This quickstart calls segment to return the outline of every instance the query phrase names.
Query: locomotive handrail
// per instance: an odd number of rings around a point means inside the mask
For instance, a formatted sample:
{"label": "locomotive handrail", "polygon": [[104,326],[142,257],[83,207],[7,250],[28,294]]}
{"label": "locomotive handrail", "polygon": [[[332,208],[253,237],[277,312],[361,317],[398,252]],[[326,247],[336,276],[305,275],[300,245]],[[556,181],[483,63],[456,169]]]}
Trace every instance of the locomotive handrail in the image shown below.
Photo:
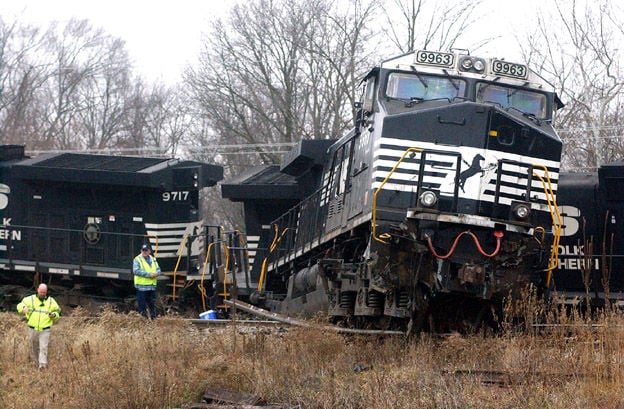
{"label": "locomotive handrail", "polygon": [[249,252],[244,232],[243,232],[238,229],[236,229],[232,232],[228,232],[231,241],[231,234],[236,232],[236,237],[238,237],[240,247],[229,246],[230,250],[243,250],[244,256],[240,263],[243,263],[243,267],[245,274],[245,283],[248,289],[250,288],[249,277]]}
{"label": "locomotive handrail", "polygon": [[[206,270],[209,263],[212,246],[216,244],[223,243],[225,248],[227,249],[227,246],[224,241],[222,236],[222,240],[216,240],[212,242],[207,246],[205,259],[204,260],[204,264],[200,278],[200,282],[198,287],[201,295],[203,309],[206,310],[206,295],[203,283],[206,274]],[[226,268],[224,271],[224,286],[226,285],[227,271],[227,263],[228,257],[226,253]]]}
{"label": "locomotive handrail", "polygon": [[279,227],[276,223],[274,225],[275,234],[268,253],[263,260],[262,266],[257,288],[259,293],[262,293],[262,288],[263,288],[267,262],[270,255],[273,252],[284,235],[290,228],[285,228],[281,235],[279,235]]}
{"label": "locomotive handrail", "polygon": [[172,301],[176,301],[176,293],[177,273],[181,260],[183,252],[182,251],[186,243],[188,236],[189,235],[185,234],[181,242],[178,253],[178,257],[176,263],[173,273],[173,280]]}
{"label": "locomotive handrail", "polygon": [[[545,233],[546,235],[545,228],[542,226],[536,226],[534,229],[533,235],[534,239],[539,243],[540,247],[545,239]],[[538,239],[535,235],[537,231],[540,231],[541,233],[541,239]]]}
{"label": "locomotive handrail", "polygon": [[[225,254],[225,262],[223,278],[223,293],[222,295],[224,300],[229,295],[227,291],[227,277],[229,265],[229,250],[225,237],[225,233],[223,227],[221,229],[221,237]],[[225,306],[226,310],[229,306]],[[232,272],[232,276],[234,277],[234,275]]]}
{"label": "locomotive handrail", "polygon": [[544,172],[545,179],[533,170],[533,174],[542,182],[553,224],[553,243],[551,249],[551,254],[547,270],[546,288],[550,288],[550,283],[552,276],[552,272],[558,265],[559,244],[560,240],[562,225],[562,219],[558,207],[547,167],[540,164],[533,164],[533,167],[541,168]]}
{"label": "locomotive handrail", "polygon": [[383,240],[391,237],[385,233],[381,236],[377,236],[376,231],[377,228],[376,223],[376,216],[377,210],[376,206],[377,202],[377,197],[379,193],[395,171],[405,158],[410,152],[422,152],[423,149],[414,147],[410,147],[405,151],[400,159],[396,163],[380,185],[375,191],[373,196],[372,207],[371,227],[371,231],[373,239],[377,241],[386,244],[387,244],[387,241]]}
{"label": "locomotive handrail", "polygon": [[204,261],[204,265],[200,279],[199,291],[201,295],[202,303],[203,310],[206,310],[206,300],[205,302],[206,297],[205,290],[203,284],[204,279],[210,256],[210,254],[212,247],[215,243],[218,243],[218,241],[214,241],[208,245],[206,252],[206,256]]}

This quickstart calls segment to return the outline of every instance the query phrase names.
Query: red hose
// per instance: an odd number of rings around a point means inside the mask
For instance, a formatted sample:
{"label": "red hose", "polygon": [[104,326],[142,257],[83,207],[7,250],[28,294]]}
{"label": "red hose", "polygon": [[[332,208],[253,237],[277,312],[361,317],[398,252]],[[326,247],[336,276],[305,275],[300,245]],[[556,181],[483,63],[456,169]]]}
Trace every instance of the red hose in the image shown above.
{"label": "red hose", "polygon": [[431,236],[427,237],[427,240],[430,250],[435,257],[441,259],[446,259],[450,257],[453,253],[456,247],[459,240],[464,234],[468,234],[472,237],[479,252],[484,256],[490,258],[496,256],[500,250],[501,240],[504,235],[503,231],[496,231],[492,234],[496,237],[496,247],[492,253],[486,253],[481,246],[478,237],[473,233],[469,231],[465,231],[457,235],[449,251],[446,255],[442,256],[437,253],[433,247]]}

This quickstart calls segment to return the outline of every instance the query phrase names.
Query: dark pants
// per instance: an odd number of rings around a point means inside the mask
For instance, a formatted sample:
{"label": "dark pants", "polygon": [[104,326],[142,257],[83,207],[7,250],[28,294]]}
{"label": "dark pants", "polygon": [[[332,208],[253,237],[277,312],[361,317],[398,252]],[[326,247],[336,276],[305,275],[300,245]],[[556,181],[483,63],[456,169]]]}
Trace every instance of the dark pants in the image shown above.
{"label": "dark pants", "polygon": [[141,291],[137,291],[137,296],[138,312],[142,315],[147,318],[152,319],[156,318],[156,306],[155,308],[156,300],[156,293],[155,289],[153,290]]}

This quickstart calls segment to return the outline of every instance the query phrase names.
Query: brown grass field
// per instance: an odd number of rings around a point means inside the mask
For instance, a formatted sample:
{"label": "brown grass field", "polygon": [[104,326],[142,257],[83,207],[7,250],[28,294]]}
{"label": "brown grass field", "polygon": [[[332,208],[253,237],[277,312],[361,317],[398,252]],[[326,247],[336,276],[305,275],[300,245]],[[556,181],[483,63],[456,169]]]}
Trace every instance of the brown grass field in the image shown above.
{"label": "brown grass field", "polygon": [[485,334],[383,338],[346,335],[307,329],[245,331],[236,325],[220,328],[201,329],[182,319],[163,317],[151,323],[137,315],[103,311],[95,320],[79,309],[62,318],[53,329],[47,371],[37,371],[30,360],[26,326],[17,314],[10,312],[0,313],[0,408],[28,409],[117,408],[121,409],[178,408],[189,402],[199,402],[204,390],[220,388],[257,395],[269,402],[299,408],[624,408],[624,318],[620,312],[604,312],[590,322],[579,313],[565,314],[558,308],[548,309],[535,303],[526,303],[514,309],[524,315],[521,322],[542,322],[558,325],[546,328],[506,323],[500,333],[494,336]]}

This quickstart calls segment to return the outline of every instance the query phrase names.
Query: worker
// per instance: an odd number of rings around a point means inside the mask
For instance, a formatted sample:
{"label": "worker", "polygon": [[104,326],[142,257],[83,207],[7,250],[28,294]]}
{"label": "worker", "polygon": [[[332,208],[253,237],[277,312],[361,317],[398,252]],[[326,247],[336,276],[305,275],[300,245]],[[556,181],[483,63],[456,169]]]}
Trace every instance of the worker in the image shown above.
{"label": "worker", "polygon": [[145,317],[149,319],[156,319],[156,301],[157,277],[161,274],[161,270],[155,257],[151,256],[151,248],[149,244],[143,244],[141,248],[141,253],[134,258],[133,262],[134,284],[137,291],[137,302],[138,312]]}
{"label": "worker", "polygon": [[45,369],[47,365],[48,348],[52,326],[60,317],[61,309],[56,301],[53,297],[47,295],[48,289],[47,285],[42,283],[37,287],[37,293],[23,298],[21,302],[17,305],[17,312],[26,315],[29,331],[29,336],[31,347],[31,354],[37,368],[41,369]]}

